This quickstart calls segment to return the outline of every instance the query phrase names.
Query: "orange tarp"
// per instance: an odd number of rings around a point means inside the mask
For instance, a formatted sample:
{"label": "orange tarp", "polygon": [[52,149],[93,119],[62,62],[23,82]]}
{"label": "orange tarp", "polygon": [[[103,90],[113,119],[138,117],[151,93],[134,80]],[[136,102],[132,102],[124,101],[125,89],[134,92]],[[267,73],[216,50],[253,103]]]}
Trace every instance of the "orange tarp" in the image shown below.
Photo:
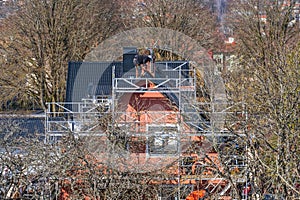
{"label": "orange tarp", "polygon": [[199,198],[203,198],[206,194],[206,191],[204,190],[196,190],[198,191],[194,191],[191,193],[189,195],[186,199],[187,200],[199,200]]}

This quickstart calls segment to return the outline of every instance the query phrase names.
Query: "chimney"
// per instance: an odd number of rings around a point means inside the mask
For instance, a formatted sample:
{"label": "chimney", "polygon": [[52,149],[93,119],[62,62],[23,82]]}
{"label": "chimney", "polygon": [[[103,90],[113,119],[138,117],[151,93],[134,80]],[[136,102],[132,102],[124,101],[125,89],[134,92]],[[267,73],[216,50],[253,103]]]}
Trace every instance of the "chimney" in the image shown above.
{"label": "chimney", "polygon": [[124,47],[123,50],[123,73],[125,73],[129,71],[133,68],[134,68],[133,60],[135,55],[137,54],[137,48],[135,47]]}

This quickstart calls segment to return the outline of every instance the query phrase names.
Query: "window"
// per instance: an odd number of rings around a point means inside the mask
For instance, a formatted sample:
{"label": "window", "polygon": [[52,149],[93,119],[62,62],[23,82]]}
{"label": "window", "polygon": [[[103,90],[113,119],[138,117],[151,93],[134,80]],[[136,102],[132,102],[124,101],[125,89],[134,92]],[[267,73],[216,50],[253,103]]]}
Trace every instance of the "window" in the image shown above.
{"label": "window", "polygon": [[148,127],[148,153],[151,155],[160,154],[158,155],[167,154],[177,154],[179,149],[178,144],[178,139],[177,135],[178,131],[178,128],[174,126],[168,126],[160,127],[162,126],[158,126],[154,127]]}

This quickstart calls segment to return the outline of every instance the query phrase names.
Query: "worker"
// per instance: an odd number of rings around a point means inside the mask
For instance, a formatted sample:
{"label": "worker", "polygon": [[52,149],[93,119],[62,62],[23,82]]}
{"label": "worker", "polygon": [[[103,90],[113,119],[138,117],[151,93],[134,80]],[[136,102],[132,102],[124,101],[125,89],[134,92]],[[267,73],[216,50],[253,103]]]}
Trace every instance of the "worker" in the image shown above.
{"label": "worker", "polygon": [[142,54],[144,55],[136,55],[133,60],[134,66],[135,64],[136,72],[136,76],[138,79],[139,75],[139,71],[141,71],[141,76],[144,76],[145,72],[145,70],[149,71],[151,63],[151,59],[152,60],[150,56],[148,55]]}

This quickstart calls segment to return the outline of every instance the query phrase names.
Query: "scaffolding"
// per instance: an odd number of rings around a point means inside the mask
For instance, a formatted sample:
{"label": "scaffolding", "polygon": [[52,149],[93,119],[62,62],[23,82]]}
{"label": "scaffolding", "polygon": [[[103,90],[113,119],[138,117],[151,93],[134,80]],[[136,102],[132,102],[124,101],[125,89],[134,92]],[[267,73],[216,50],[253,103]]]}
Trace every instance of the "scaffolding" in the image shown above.
{"label": "scaffolding", "polygon": [[[135,144],[139,141],[143,148],[136,148],[135,151],[144,151],[143,155],[149,160],[166,157],[173,157],[175,161],[176,174],[172,173],[168,176],[168,181],[153,180],[160,183],[162,192],[158,195],[158,199],[186,199],[190,192],[201,189],[208,194],[216,194],[220,200],[233,195],[232,187],[243,187],[247,182],[247,159],[246,155],[247,147],[242,140],[246,137],[245,130],[238,127],[244,123],[246,112],[239,112],[243,105],[216,102],[198,102],[197,97],[197,83],[196,68],[182,69],[182,66],[189,63],[184,63],[173,69],[167,63],[163,66],[158,66],[154,74],[149,74],[144,77],[136,77],[129,73],[120,78],[112,77],[112,96],[96,96],[84,99],[80,102],[47,103],[48,109],[46,115],[46,136],[49,142],[55,141],[66,134],[72,134],[77,137],[96,136],[102,136],[107,139],[107,132],[103,127],[106,122],[111,134],[121,133],[130,139],[125,148],[129,152],[133,151],[130,145]],[[219,124],[226,124],[229,128],[214,127],[214,123],[210,120],[213,114],[226,116],[226,121]],[[221,105],[227,108],[213,112],[213,108]],[[225,171],[231,174],[231,180],[226,179]],[[176,189],[176,193],[166,191]]]}

